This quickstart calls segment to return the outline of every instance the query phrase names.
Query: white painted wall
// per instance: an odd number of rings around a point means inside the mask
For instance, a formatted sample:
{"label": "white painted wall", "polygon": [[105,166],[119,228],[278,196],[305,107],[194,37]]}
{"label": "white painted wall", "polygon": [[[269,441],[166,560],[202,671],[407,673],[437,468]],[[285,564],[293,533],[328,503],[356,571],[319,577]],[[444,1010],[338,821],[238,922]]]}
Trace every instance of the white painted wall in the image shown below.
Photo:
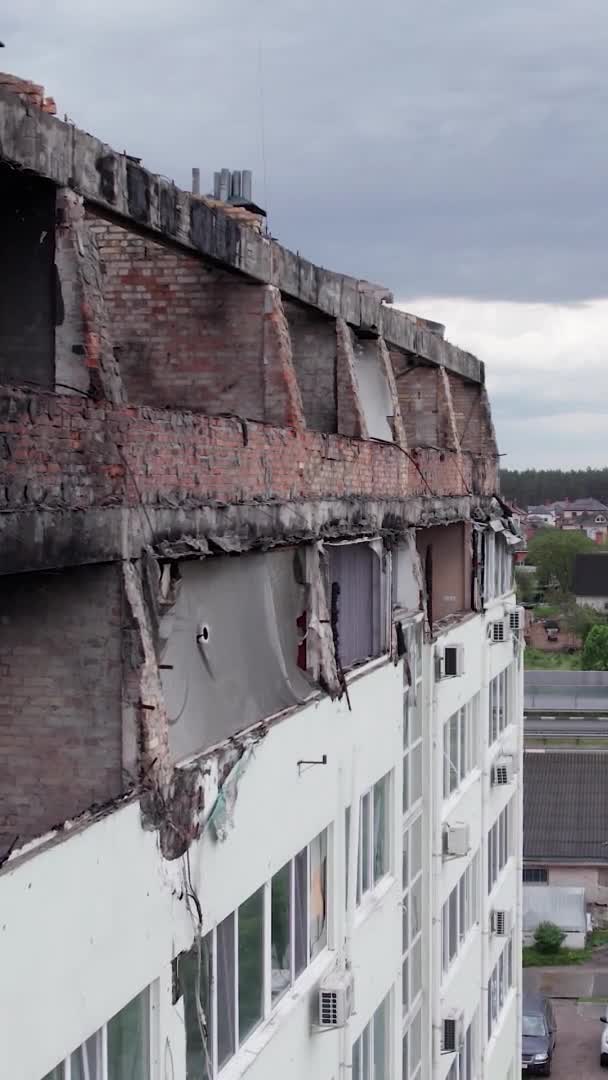
{"label": "white painted wall", "polygon": [[[403,667],[386,661],[368,666],[349,680],[350,704],[322,698],[273,723],[257,747],[239,786],[232,832],[220,843],[209,830],[190,851],[191,878],[201,903],[205,933],[233,911],[324,828],[331,827],[328,946],[223,1071],[221,1080],[235,1080],[246,1071],[249,1080],[345,1080],[343,1034],[310,1034],[318,981],[343,957],[345,922],[344,810],[353,799],[353,763],[357,796],[392,770],[392,872],[356,913],[352,947],[356,1008],[347,1033],[349,1043],[356,1039],[384,997],[392,991],[392,1079],[401,1077],[401,887]],[[185,1043],[182,1002],[171,1003],[171,959],[193,942],[193,926],[183,897],[184,865],[162,860],[155,833],[142,831],[138,804],[132,802],[103,819],[7,865],[0,872],[0,1024],[3,1034],[3,1072],[20,1080],[38,1080],[146,986],[156,983],[154,1080],[185,1080]],[[490,790],[487,739],[488,680],[513,659],[513,644],[490,646],[486,634],[487,621],[502,614],[503,602],[482,615],[472,615],[442,637],[440,644],[463,644],[466,673],[434,685],[433,645],[425,646],[423,661],[423,981],[425,988],[422,1077],[444,1078],[452,1061],[438,1052],[438,1024],[444,1010],[462,1007],[467,1021],[480,1006],[480,1033],[485,1037],[487,985],[498,945],[487,934],[491,906],[519,908],[520,852],[515,851],[488,898],[484,836],[510,795],[519,799],[519,779],[508,789]],[[468,860],[441,860],[441,826],[444,819],[470,822],[473,852],[481,847],[481,918],[442,984],[440,909]],[[443,722],[480,691],[479,767],[444,807],[442,787]],[[483,1080],[505,1076],[519,1057],[519,930],[513,952],[517,981],[489,1046],[483,1050]],[[502,736],[521,755],[521,729],[513,728]],[[317,760],[326,754],[328,763],[299,771],[299,759]]]}
{"label": "white painted wall", "polygon": [[604,596],[576,596],[576,602],[579,606],[592,608],[598,611],[605,612],[607,609],[608,597]]}

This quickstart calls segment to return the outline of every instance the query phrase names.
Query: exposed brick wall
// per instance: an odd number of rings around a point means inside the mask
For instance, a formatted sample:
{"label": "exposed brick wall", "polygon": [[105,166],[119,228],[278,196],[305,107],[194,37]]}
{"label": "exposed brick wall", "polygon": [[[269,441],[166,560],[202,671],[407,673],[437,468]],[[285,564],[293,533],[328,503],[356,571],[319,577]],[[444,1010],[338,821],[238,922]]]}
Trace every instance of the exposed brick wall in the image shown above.
{"label": "exposed brick wall", "polygon": [[408,446],[432,446],[443,445],[440,441],[440,405],[438,369],[422,365],[418,366],[405,367],[402,356],[391,351],[391,356],[395,370],[397,391],[402,419],[405,429]]}
{"label": "exposed brick wall", "polygon": [[336,321],[288,300],[282,299],[290,330],[293,357],[307,425],[311,430],[332,433],[337,431],[336,374]]}
{"label": "exposed brick wall", "polygon": [[251,419],[265,420],[263,349],[264,286],[245,283],[221,270],[204,265],[198,257],[165,247],[93,216],[89,218],[90,228],[96,238],[103,269],[102,289],[113,339],[129,401],[136,404],[193,409],[212,415],[231,412]]}
{"label": "exposed brick wall", "polygon": [[44,87],[40,85],[8,73],[0,73],[0,88],[10,92],[16,93],[30,104],[51,115],[55,115],[57,111],[55,102],[53,98],[45,96]]}
{"label": "exposed brick wall", "polygon": [[448,375],[459,437],[463,451],[477,453],[481,452],[482,438],[481,428],[482,418],[481,387],[477,384],[469,382],[451,373]]}
{"label": "exposed brick wall", "polygon": [[486,487],[474,487],[472,465],[466,456],[460,471],[454,453],[412,449],[411,458],[398,447],[314,432],[272,428],[268,425],[183,413],[28,392],[0,387],[0,456],[4,470],[0,490],[0,510],[43,507],[74,509],[126,505],[136,507],[141,497],[148,505],[176,507],[273,499],[278,500],[352,496],[403,497],[409,495],[466,495],[466,487],[484,494]]}
{"label": "exposed brick wall", "polygon": [[52,574],[23,574],[3,578],[0,605],[0,851],[18,834],[21,842],[41,833],[92,805],[116,796],[122,791],[121,650],[121,594],[118,565],[72,569]]}

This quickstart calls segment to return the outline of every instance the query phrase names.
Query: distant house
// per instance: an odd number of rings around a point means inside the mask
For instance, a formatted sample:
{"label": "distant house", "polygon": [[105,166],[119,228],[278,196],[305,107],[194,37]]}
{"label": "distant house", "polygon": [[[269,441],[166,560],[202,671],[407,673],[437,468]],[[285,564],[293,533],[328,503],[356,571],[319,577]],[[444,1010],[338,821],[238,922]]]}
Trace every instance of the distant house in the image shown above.
{"label": "distant house", "polygon": [[558,524],[563,529],[567,531],[582,531],[592,540],[596,543],[601,544],[605,542],[608,532],[608,511],[606,512],[578,513],[570,518],[558,519]]}
{"label": "distant house", "polygon": [[608,507],[595,498],[583,498],[560,504],[561,514],[565,520],[591,514],[603,514],[608,515]]}
{"label": "distant house", "polygon": [[587,923],[585,892],[584,888],[571,886],[549,886],[545,888],[539,888],[534,885],[523,885],[523,945],[532,945],[535,931],[541,922],[549,921],[558,926],[565,935],[563,947],[573,949],[583,949],[586,943]]}
{"label": "distant house", "polygon": [[527,511],[527,516],[528,520],[533,519],[537,525],[554,526],[556,515],[552,505],[540,505],[538,506],[528,506]]}
{"label": "distant house", "polygon": [[573,585],[573,589],[577,604],[593,608],[599,611],[608,611],[608,554],[585,553],[577,555],[575,559]]}
{"label": "distant house", "polygon": [[524,755],[523,883],[584,887],[587,908],[604,915],[608,910],[608,753],[600,751],[527,750]]}

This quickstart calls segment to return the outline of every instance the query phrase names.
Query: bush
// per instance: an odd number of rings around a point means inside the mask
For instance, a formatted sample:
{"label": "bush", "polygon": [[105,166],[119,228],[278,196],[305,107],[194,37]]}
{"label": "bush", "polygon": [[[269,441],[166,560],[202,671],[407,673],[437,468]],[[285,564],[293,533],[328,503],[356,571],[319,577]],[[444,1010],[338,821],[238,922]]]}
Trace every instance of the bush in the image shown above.
{"label": "bush", "polygon": [[604,671],[608,670],[608,625],[595,624],[589,631],[586,637],[582,655],[582,666],[584,670],[593,670]]}
{"label": "bush", "polygon": [[538,924],[534,934],[535,945],[537,950],[542,953],[549,954],[554,954],[558,953],[564,940],[566,935],[561,931],[557,925],[549,921],[545,921]]}

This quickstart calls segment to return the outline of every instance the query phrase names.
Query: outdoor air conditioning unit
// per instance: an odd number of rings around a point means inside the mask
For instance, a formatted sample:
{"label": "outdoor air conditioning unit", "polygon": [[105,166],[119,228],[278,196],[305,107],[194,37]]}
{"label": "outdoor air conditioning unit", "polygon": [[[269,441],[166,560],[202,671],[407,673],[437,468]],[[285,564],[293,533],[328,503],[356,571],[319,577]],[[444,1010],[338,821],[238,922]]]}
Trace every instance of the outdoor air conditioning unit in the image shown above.
{"label": "outdoor air conditioning unit", "polygon": [[319,1010],[318,1029],[325,1030],[343,1028],[352,1014],[354,1007],[354,983],[351,971],[333,972],[333,973],[324,978],[320,985],[319,992]]}
{"label": "outdoor air conditioning unit", "polygon": [[510,934],[512,926],[511,911],[496,909],[491,912],[491,930],[494,935],[501,937],[505,937]]}
{"label": "outdoor air conditioning unit", "polygon": [[519,633],[523,626],[523,614],[521,608],[516,608],[509,613],[509,628],[512,633]]}
{"label": "outdoor air conditioning unit", "polygon": [[463,1013],[444,1017],[442,1024],[442,1053],[455,1053],[459,1051],[463,1042]]}
{"label": "outdoor air conditioning unit", "polygon": [[470,829],[468,824],[446,825],[443,832],[443,856],[459,857],[464,856],[470,851]]}
{"label": "outdoor air conditioning unit", "polygon": [[513,758],[505,756],[496,759],[491,769],[491,780],[492,786],[500,786],[507,785],[512,782],[513,776]]}
{"label": "outdoor air conditioning unit", "polygon": [[445,646],[442,654],[436,653],[435,661],[436,663],[436,680],[461,676],[464,672],[464,647],[461,645]]}
{"label": "outdoor air conditioning unit", "polygon": [[505,619],[496,621],[490,623],[489,628],[489,636],[491,643],[503,643],[509,639],[509,630]]}

